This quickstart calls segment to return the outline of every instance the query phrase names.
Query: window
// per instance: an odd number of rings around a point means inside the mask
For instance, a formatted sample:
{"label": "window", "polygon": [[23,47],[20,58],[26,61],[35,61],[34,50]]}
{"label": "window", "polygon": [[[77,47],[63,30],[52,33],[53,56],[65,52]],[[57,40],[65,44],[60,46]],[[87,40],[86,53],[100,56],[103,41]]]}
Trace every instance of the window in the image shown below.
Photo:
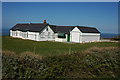
{"label": "window", "polygon": [[44,38],[45,36],[44,32],[41,33],[41,38]]}
{"label": "window", "polygon": [[21,33],[20,31],[20,35],[21,37]]}
{"label": "window", "polygon": [[14,30],[14,36],[16,36],[16,32]]}
{"label": "window", "polygon": [[17,31],[16,32],[16,36],[18,36]]}
{"label": "window", "polygon": [[14,37],[15,35],[15,30],[13,33]]}
{"label": "window", "polygon": [[58,33],[58,38],[66,38],[66,35],[63,33]]}
{"label": "window", "polygon": [[45,30],[48,31],[48,28]]}
{"label": "window", "polygon": [[56,36],[53,32],[52,37],[54,40]]}
{"label": "window", "polygon": [[14,36],[13,31],[12,32],[12,36]]}
{"label": "window", "polygon": [[50,32],[48,32],[48,38],[50,38]]}

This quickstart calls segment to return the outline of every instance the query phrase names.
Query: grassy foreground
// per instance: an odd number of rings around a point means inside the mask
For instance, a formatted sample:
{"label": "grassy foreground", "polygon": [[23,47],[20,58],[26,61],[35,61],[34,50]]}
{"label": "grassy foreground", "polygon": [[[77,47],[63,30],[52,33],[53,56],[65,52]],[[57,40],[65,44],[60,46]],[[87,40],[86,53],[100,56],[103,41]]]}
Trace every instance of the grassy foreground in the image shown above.
{"label": "grassy foreground", "polygon": [[110,42],[104,42],[94,43],[78,44],[70,44],[72,43],[68,44],[69,43],[52,42],[46,41],[40,42],[28,40],[19,39],[10,37],[9,36],[6,36],[2,37],[2,50],[5,51],[9,51],[14,52],[18,54],[25,53],[33,53],[40,54],[42,56],[48,56],[57,55],[61,55],[71,53],[78,53],[89,48],[94,47],[117,47],[118,45],[118,43]]}
{"label": "grassy foreground", "polygon": [[62,78],[62,80],[68,79],[72,79],[72,78],[76,79],[85,78],[116,78],[120,77],[120,49],[117,48],[119,47],[104,47],[102,48],[95,47],[91,48],[81,52],[82,53],[67,54],[56,56],[49,56],[41,59],[39,55],[37,57],[29,54],[21,55],[23,54],[18,55],[13,52],[9,51],[3,51],[3,55],[2,59],[3,63],[3,75],[2,73],[3,79],[8,78],[8,79],[13,78],[17,80],[19,79],[28,78],[43,80],[43,79],[48,80],[48,78],[52,78],[50,79],[54,80],[54,78]]}
{"label": "grassy foreground", "polygon": [[19,79],[28,78],[41,79],[39,80],[44,79],[49,80],[46,78],[52,78],[50,79],[57,78],[64,78],[64,80],[69,78],[114,78],[118,78],[120,75],[120,50],[118,47],[118,43],[110,42],[91,43],[81,44],[72,44],[56,42],[48,42],[50,41],[43,42],[39,42],[27,40],[25,40],[9,37],[3,37],[2,40],[2,64],[2,75],[3,79],[10,78]]}

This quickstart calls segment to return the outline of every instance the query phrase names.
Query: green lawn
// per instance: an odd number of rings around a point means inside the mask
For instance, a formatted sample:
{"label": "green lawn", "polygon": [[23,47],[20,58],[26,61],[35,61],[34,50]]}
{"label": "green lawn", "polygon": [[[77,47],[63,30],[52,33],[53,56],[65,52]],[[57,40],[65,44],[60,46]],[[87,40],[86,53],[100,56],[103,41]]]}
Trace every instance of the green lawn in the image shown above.
{"label": "green lawn", "polygon": [[110,47],[108,46],[114,47],[118,46],[118,43],[112,42],[100,42],[92,43],[80,44],[76,43],[78,44],[72,44],[64,43],[56,42],[44,41],[40,42],[28,40],[19,39],[6,36],[3,36],[2,39],[2,50],[7,50],[16,52],[17,54],[22,53],[27,51],[32,52],[34,52],[38,54],[46,56],[51,55],[56,55],[60,54],[59,55],[67,53],[69,53],[70,50],[70,53],[79,52],[80,52],[87,49],[91,47]]}

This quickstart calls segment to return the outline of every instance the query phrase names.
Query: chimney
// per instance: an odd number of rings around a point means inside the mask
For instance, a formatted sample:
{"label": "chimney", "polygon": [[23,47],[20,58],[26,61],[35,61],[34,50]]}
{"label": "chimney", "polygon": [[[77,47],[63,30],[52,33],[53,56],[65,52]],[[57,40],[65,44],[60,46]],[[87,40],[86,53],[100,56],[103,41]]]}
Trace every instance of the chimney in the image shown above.
{"label": "chimney", "polygon": [[44,23],[46,23],[46,20],[44,20]]}

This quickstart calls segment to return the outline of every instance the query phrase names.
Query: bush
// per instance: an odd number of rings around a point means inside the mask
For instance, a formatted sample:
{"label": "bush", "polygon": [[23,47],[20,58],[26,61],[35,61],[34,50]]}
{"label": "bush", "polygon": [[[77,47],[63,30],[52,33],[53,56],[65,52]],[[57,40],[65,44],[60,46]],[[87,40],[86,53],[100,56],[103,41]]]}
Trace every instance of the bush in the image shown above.
{"label": "bush", "polygon": [[94,47],[94,48],[89,49],[80,53],[68,54],[56,56],[52,56],[40,58],[38,56],[37,58],[33,56],[29,56],[29,54],[22,56],[14,54],[8,53],[6,55],[4,50],[3,54],[3,79],[8,78],[17,78],[15,79],[24,78],[35,78],[39,79],[56,78],[116,78],[120,76],[120,58],[119,60],[120,55],[120,51],[119,49],[115,47],[111,47],[101,48]]}

